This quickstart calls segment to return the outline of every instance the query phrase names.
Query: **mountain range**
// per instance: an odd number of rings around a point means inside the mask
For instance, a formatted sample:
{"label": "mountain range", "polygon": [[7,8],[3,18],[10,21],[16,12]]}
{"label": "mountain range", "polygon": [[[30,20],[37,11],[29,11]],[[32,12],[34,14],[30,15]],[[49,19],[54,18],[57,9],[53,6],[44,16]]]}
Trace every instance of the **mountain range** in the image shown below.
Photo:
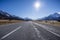
{"label": "mountain range", "polygon": [[[13,15],[10,14],[1,10],[0,11],[0,20],[3,19],[4,20],[8,19],[9,20],[24,20],[29,21],[33,19],[28,18],[23,18]],[[56,13],[51,14],[46,17],[37,19],[38,20],[56,20],[60,21],[60,13],[56,12]]]}
{"label": "mountain range", "polygon": [[0,21],[1,19],[6,20],[6,19],[13,20],[25,20],[23,18],[13,15],[10,14],[1,10],[0,11]]}
{"label": "mountain range", "polygon": [[33,20],[27,17],[23,19],[26,21],[31,21]]}
{"label": "mountain range", "polygon": [[57,11],[57,13],[51,14],[46,17],[39,19],[37,20],[59,20],[60,22],[60,15]]}

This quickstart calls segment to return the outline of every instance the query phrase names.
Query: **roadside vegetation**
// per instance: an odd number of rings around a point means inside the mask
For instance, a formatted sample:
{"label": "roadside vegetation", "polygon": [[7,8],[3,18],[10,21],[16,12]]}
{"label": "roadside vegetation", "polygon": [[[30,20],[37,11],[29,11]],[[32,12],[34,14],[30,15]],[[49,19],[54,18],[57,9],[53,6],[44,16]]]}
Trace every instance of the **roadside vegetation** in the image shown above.
{"label": "roadside vegetation", "polygon": [[58,21],[33,21],[38,23],[41,24],[46,24],[56,26],[60,26],[60,22]]}
{"label": "roadside vegetation", "polygon": [[0,20],[0,25],[7,24],[15,23],[22,22],[22,20]]}

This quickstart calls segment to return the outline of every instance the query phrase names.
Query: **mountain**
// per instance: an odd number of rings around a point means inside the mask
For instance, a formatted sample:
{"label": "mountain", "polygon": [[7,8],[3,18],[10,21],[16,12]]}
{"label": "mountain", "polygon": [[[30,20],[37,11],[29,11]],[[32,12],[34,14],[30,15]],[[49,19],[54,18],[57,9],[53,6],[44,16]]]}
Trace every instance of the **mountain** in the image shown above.
{"label": "mountain", "polygon": [[23,19],[26,21],[30,21],[33,20],[27,17]]}
{"label": "mountain", "polygon": [[48,16],[41,19],[39,20],[60,20],[60,14],[59,13],[56,13],[52,14]]}
{"label": "mountain", "polygon": [[24,20],[24,19],[14,15],[12,15],[8,13],[1,10],[0,11],[0,20],[3,19],[15,20]]}

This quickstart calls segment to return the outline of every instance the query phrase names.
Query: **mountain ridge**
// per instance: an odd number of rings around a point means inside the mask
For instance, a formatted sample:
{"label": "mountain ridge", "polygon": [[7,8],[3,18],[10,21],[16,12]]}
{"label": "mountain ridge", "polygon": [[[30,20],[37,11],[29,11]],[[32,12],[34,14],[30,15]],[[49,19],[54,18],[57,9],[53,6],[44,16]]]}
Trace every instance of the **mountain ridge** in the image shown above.
{"label": "mountain ridge", "polygon": [[56,13],[48,15],[48,16],[37,20],[60,20],[60,15],[57,11]]}
{"label": "mountain ridge", "polygon": [[10,14],[1,10],[0,11],[0,20],[3,19],[3,20],[7,19],[12,20],[25,20],[23,18],[13,15]]}

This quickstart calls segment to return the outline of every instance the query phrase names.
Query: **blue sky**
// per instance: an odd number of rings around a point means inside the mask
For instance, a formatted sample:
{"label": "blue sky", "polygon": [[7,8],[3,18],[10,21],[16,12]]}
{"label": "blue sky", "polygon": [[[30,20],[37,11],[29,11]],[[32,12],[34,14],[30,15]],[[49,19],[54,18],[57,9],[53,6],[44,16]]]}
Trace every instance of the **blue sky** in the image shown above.
{"label": "blue sky", "polygon": [[0,10],[6,11],[7,12],[13,15],[14,15],[24,18],[26,17],[34,19],[41,18],[47,16],[56,12],[60,12],[60,0],[39,0],[40,4],[41,2],[41,7],[39,9],[39,11],[38,11],[33,7],[34,3],[36,0],[0,0]]}

